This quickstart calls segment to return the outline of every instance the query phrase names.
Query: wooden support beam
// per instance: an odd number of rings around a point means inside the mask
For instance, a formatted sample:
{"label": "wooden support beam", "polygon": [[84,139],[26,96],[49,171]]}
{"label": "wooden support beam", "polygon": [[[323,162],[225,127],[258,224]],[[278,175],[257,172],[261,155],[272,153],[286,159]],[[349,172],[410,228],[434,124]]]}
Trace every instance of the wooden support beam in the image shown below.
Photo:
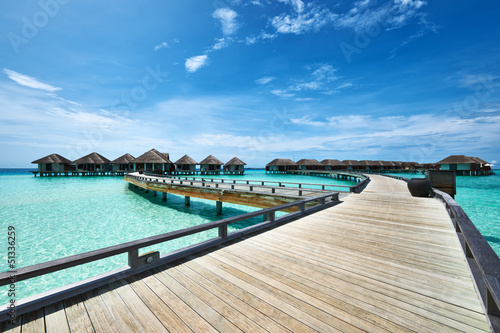
{"label": "wooden support beam", "polygon": [[217,215],[221,215],[222,213],[222,201],[216,201],[216,213]]}
{"label": "wooden support beam", "polygon": [[185,206],[190,206],[190,197],[189,196],[185,196]]}
{"label": "wooden support beam", "polygon": [[167,202],[167,194],[168,193],[164,192],[162,194],[162,202]]}

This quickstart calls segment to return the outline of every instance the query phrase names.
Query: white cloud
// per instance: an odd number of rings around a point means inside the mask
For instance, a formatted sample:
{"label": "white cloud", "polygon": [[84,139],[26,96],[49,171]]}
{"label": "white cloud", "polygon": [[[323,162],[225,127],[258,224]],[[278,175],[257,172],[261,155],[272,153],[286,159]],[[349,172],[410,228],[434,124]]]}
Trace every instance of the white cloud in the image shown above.
{"label": "white cloud", "polygon": [[222,26],[222,30],[224,35],[230,35],[235,34],[238,28],[238,24],[236,20],[237,14],[234,10],[227,8],[220,8],[216,10],[215,10],[212,16],[216,19],[220,20],[220,22]]}
{"label": "white cloud", "polygon": [[215,50],[219,50],[229,46],[229,44],[231,40],[231,38],[223,37],[224,38],[215,39],[217,40],[215,44],[211,47],[211,51]]}
{"label": "white cloud", "polygon": [[290,121],[293,124],[311,126],[318,127],[322,127],[327,125],[327,123],[326,122],[318,121],[314,121],[307,115],[300,118],[291,118]]}
{"label": "white cloud", "polygon": [[260,78],[255,81],[257,83],[263,85],[267,84],[276,79],[277,78],[273,77],[266,76],[261,78]]}
{"label": "white cloud", "polygon": [[341,84],[341,85],[336,88],[338,89],[343,89],[349,87],[351,87],[353,84],[349,82],[347,83]]}
{"label": "white cloud", "polygon": [[196,56],[186,59],[185,66],[187,71],[191,73],[197,71],[197,70],[205,65],[208,59],[208,55],[198,55],[200,56]]}
{"label": "white cloud", "polygon": [[271,23],[278,33],[289,34],[302,34],[311,31],[317,31],[324,26],[332,22],[337,16],[328,9],[309,3],[306,7],[303,2],[299,0],[279,0],[282,2],[293,5],[294,13],[288,14],[284,13],[271,19]]}
{"label": "white cloud", "polygon": [[271,90],[270,92],[275,95],[282,98],[288,98],[293,97],[296,95],[291,93],[290,94],[289,90],[285,90],[273,89],[275,90]]}
{"label": "white cloud", "polygon": [[159,44],[155,46],[154,45],[154,50],[157,51],[161,49],[162,48],[168,48],[169,46],[170,45],[166,42],[163,42]]}
{"label": "white cloud", "polygon": [[54,92],[63,89],[58,87],[43,83],[32,77],[18,73],[14,71],[7,69],[3,69],[4,73],[7,74],[10,79],[14,81],[20,85],[31,88],[43,90],[49,92]]}

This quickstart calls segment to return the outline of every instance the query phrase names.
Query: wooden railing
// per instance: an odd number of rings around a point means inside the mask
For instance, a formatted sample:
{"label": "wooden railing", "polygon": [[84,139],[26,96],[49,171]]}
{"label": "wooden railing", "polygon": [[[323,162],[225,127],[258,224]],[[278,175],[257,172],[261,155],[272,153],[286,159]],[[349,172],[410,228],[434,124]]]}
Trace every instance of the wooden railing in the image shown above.
{"label": "wooden railing", "polygon": [[[18,269],[14,272],[11,271],[0,273],[0,286],[9,285],[13,281],[17,282],[66,269],[124,253],[128,253],[128,267],[123,268],[58,289],[57,292],[50,292],[19,301],[16,307],[17,316],[84,292],[173,261],[192,254],[229,241],[250,233],[266,228],[275,226],[332,206],[338,203],[338,192],[331,192],[315,197],[305,199],[220,220],[159,235],[149,237],[55,260]],[[160,257],[158,252],[139,255],[139,249],[213,229],[218,229],[218,236],[214,238],[168,253]],[[266,217],[265,221],[243,229],[228,233],[228,225],[258,216]],[[276,218],[276,212],[290,208],[298,205],[299,211]],[[8,319],[8,308],[4,307],[0,310],[0,322]],[[317,206],[305,207],[308,202],[319,202]]]}
{"label": "wooden railing", "polygon": [[500,259],[467,215],[456,201],[448,194],[433,188],[433,193],[439,200],[443,201],[454,225],[475,280],[488,316],[494,332],[500,332]]}
{"label": "wooden railing", "polygon": [[[183,185],[183,180],[188,181],[192,181],[188,184],[193,185],[195,182],[204,186],[209,182],[215,184],[217,189],[219,184],[249,185],[249,191],[253,191],[253,187],[275,188],[278,187],[282,190],[290,190],[297,191],[297,189],[303,189],[314,192],[325,191],[338,191],[339,188],[348,188],[351,193],[359,193],[365,187],[369,181],[369,177],[361,174],[357,176],[363,180],[354,186],[344,185],[305,183],[274,181],[248,180],[227,179],[207,177],[198,177],[182,176],[166,175],[166,176],[154,174],[144,173],[139,176],[134,176],[129,173],[126,175],[130,177],[132,176],[142,180],[154,181],[154,179],[163,179],[165,183],[168,177],[172,183],[172,179],[177,179],[181,182],[179,184]],[[320,189],[305,187],[303,186],[312,186],[319,187]],[[299,191],[299,196],[303,195]]]}

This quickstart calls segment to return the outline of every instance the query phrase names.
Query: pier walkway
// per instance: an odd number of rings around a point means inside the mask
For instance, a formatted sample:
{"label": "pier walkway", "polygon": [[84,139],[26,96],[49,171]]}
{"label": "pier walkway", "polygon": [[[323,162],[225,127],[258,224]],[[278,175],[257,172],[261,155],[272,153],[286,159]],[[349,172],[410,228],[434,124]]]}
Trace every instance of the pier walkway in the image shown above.
{"label": "pier walkway", "polygon": [[262,332],[355,332],[359,331],[376,332],[451,332],[455,331],[486,332],[490,330],[483,306],[476,291],[469,267],[451,220],[443,204],[435,198],[412,198],[404,182],[380,176],[371,176],[372,180],[361,194],[352,194],[344,198],[342,203],[278,227],[178,261],[65,300],[22,316],[15,328],[5,323],[0,325],[0,331],[21,332],[184,332]]}

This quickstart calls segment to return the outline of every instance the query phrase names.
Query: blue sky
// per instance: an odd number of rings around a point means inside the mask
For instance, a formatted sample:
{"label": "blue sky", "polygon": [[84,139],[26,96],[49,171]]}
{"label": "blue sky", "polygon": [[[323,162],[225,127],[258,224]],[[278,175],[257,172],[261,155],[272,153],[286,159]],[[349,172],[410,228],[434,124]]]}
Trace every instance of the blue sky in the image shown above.
{"label": "blue sky", "polygon": [[73,160],[96,150],[111,160],[127,152],[137,156],[152,148],[169,153],[173,162],[186,153],[198,161],[212,153],[224,162],[237,155],[251,167],[261,167],[274,158],[363,159],[436,162],[452,154],[474,155],[495,163],[500,160],[500,22],[500,3],[496,1],[431,1],[409,0],[378,1],[240,0],[132,1],[19,0],[0,2],[0,167],[29,167],[31,161],[54,152]]}

